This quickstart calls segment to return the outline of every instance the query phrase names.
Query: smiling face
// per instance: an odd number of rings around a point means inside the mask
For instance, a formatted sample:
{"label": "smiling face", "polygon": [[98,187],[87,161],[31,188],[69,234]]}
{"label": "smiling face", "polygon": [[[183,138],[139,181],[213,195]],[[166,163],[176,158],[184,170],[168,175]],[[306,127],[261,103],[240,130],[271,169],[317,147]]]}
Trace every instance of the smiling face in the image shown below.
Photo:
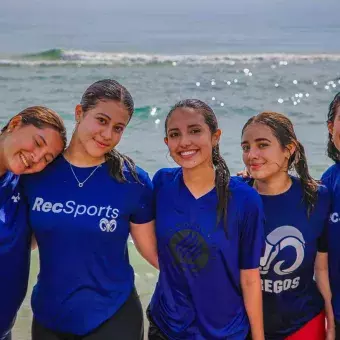
{"label": "smiling face", "polygon": [[176,108],[171,114],[167,121],[165,142],[169,149],[170,155],[179,166],[190,169],[202,165],[212,164],[212,148],[217,145],[222,131],[218,130],[212,134],[205,120],[203,114],[192,108]]}
{"label": "smiling face", "polygon": [[94,159],[104,159],[105,154],[112,150],[120,141],[122,134],[130,119],[130,115],[127,109],[119,102],[110,100],[106,101],[99,100],[95,106],[84,113],[80,104],[76,106],[76,119],[78,123],[76,131],[73,136],[81,146],[86,155]]}
{"label": "smiling face", "polygon": [[328,123],[328,128],[329,132],[332,136],[332,139],[334,144],[338,151],[339,150],[340,152],[340,106],[338,106],[338,107],[335,114],[334,121]]}
{"label": "smiling face", "polygon": [[29,174],[41,171],[60,153],[62,152],[64,146],[63,141],[59,133],[55,129],[48,127],[42,128],[38,128],[33,125],[23,125],[20,121],[13,120],[9,125],[8,131],[5,133],[3,157],[5,168],[6,169],[18,175],[25,174]]}
{"label": "smiling face", "polygon": [[254,123],[247,126],[244,131],[241,144],[243,152],[243,161],[248,171],[254,179],[258,179],[265,180],[276,175],[277,174],[284,171],[286,172],[288,167],[288,160],[291,154],[294,150],[293,149],[283,148],[269,127],[260,123]]}

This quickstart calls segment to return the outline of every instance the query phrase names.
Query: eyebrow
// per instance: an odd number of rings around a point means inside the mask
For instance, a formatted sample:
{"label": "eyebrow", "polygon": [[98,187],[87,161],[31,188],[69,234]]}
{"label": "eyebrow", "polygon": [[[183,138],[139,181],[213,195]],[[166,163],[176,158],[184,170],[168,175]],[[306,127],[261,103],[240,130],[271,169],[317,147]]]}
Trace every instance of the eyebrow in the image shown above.
{"label": "eyebrow", "polygon": [[[187,128],[200,127],[202,126],[199,124],[191,124],[190,126],[189,124]],[[168,130],[168,132],[175,131],[179,130],[179,128],[172,128]]]}
{"label": "eyebrow", "polygon": [[47,143],[45,139],[42,135],[38,135],[46,146],[47,146]]}
{"label": "eyebrow", "polygon": [[111,120],[111,117],[108,115],[104,113],[100,112],[96,114],[98,115],[102,115],[106,117],[107,119]]}
{"label": "eyebrow", "polygon": [[[38,134],[38,135],[46,146],[47,146],[47,142],[43,136]],[[53,161],[56,157],[57,156],[53,155],[50,151],[48,154],[49,155],[53,158],[52,159]]]}
{"label": "eyebrow", "polygon": [[[261,142],[266,141],[270,143],[272,142],[268,139],[266,138],[258,138],[254,140],[256,141],[254,142]],[[243,141],[241,144],[241,145],[249,143],[248,141]]]}
{"label": "eyebrow", "polygon": [[[97,115],[101,115],[105,117],[106,118],[111,121],[111,117],[108,115],[104,113],[100,112],[98,113],[97,114]],[[118,121],[117,126],[119,124],[124,126],[125,128],[126,124],[125,123],[119,122]]]}

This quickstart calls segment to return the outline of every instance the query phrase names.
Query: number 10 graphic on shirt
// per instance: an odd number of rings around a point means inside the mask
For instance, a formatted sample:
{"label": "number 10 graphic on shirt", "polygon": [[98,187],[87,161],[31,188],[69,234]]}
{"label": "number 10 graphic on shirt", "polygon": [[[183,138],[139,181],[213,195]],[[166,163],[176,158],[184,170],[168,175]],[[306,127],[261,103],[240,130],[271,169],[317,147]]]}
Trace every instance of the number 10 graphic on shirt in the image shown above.
{"label": "number 10 graphic on shirt", "polygon": [[[264,291],[277,294],[287,290],[298,288],[300,277],[298,277],[280,280],[272,280],[263,278],[265,275],[270,274],[268,276],[276,275],[283,276],[291,274],[299,268],[302,263],[304,258],[305,242],[303,235],[299,230],[291,226],[282,226],[273,230],[266,238],[265,252],[260,261],[260,272],[262,276],[262,288]],[[290,266],[285,265],[285,260],[277,261],[275,264],[275,260],[283,249],[290,246],[290,251],[294,251],[294,255],[295,259]]]}

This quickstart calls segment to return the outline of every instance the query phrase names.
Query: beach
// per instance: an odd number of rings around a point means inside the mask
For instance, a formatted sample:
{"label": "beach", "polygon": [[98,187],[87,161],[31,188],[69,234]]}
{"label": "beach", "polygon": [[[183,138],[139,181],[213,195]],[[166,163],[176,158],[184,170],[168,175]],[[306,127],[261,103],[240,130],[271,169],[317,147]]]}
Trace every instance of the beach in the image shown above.
{"label": "beach", "polygon": [[[174,2],[161,5],[157,1],[131,2],[117,4],[104,0],[94,2],[61,0],[57,3],[48,1],[43,3],[19,1],[16,5],[5,2],[0,13],[0,126],[4,125],[12,115],[31,105],[44,105],[57,111],[65,121],[69,139],[74,128],[74,110],[87,86],[99,79],[110,78],[116,79],[129,89],[135,101],[135,112],[117,149],[129,156],[152,177],[159,168],[175,166],[164,143],[164,120],[172,105],[183,98],[198,98],[208,103],[216,113],[222,133],[220,149],[233,175],[243,168],[240,140],[242,127],[251,116],[263,111],[276,111],[285,113],[294,122],[298,139],[304,144],[312,175],[318,178],[331,163],[326,155],[327,133],[326,118],[330,101],[340,89],[340,45],[336,43],[340,33],[340,26],[337,15],[340,9],[339,3],[331,0],[318,4],[303,1],[299,2],[260,1],[257,5],[247,0],[244,4],[213,0],[208,4],[202,1]],[[129,243],[130,260],[135,270],[135,281],[145,309],[149,302],[157,279],[157,272],[139,256],[133,244]],[[32,252],[31,274],[27,296],[18,316],[14,329],[14,340],[30,340],[31,311],[30,306],[30,295],[38,273],[38,250]]]}

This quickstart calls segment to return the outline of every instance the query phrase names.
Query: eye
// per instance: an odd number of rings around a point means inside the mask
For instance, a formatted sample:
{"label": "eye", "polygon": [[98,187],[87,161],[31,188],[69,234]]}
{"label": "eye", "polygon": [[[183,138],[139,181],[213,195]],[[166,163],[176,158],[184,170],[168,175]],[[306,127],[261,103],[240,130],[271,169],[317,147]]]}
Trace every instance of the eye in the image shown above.
{"label": "eye", "polygon": [[201,132],[202,131],[198,128],[195,128],[190,131],[192,135],[193,134],[197,134]]}
{"label": "eye", "polygon": [[35,137],[34,139],[35,145],[39,147],[40,147],[40,145],[37,139]]}
{"label": "eye", "polygon": [[169,138],[175,138],[179,136],[179,133],[177,132],[172,132],[169,134]]}
{"label": "eye", "polygon": [[260,149],[262,149],[270,145],[266,143],[260,143],[259,146]]}
{"label": "eye", "polygon": [[103,117],[98,117],[97,120],[98,120],[100,124],[105,125],[106,123],[106,119],[102,118]]}
{"label": "eye", "polygon": [[47,164],[53,161],[53,158],[50,156],[45,156],[44,159],[46,164]]}
{"label": "eye", "polygon": [[119,126],[115,126],[114,128],[116,132],[121,133],[123,131],[123,127]]}
{"label": "eye", "polygon": [[248,145],[242,145],[241,147],[244,153],[245,152],[249,152],[250,148],[250,146]]}

